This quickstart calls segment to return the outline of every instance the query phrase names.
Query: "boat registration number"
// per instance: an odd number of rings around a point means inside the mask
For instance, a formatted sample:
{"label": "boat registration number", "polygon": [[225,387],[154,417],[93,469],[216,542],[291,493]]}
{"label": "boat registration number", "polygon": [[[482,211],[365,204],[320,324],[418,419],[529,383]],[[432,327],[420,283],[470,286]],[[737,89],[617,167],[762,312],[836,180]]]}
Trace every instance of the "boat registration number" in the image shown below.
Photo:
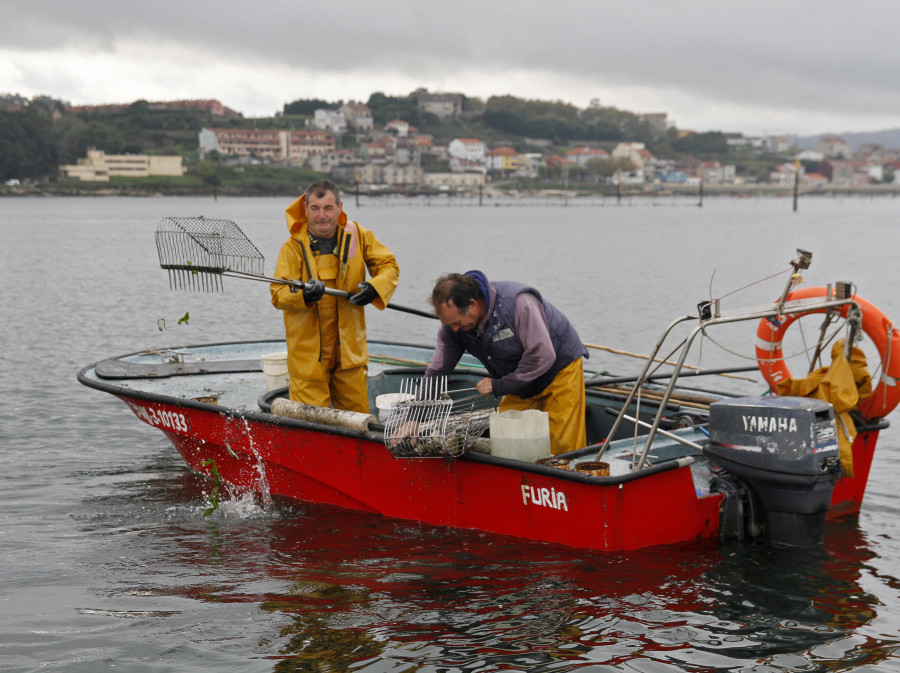
{"label": "boat registration number", "polygon": [[189,429],[187,420],[183,413],[149,406],[146,407],[130,403],[128,404],[137,417],[147,423],[156,427],[187,433]]}

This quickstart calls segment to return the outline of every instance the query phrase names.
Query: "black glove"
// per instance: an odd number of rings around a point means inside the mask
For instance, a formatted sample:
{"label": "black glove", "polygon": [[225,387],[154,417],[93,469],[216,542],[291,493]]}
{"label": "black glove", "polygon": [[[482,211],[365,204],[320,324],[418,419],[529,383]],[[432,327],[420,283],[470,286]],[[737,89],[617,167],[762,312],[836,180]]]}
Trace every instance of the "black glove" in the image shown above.
{"label": "black glove", "polygon": [[304,301],[308,304],[319,301],[325,293],[325,286],[323,281],[316,279],[312,279],[306,283],[303,289],[303,295]]}
{"label": "black glove", "polygon": [[359,306],[364,306],[372,302],[378,295],[374,287],[369,282],[363,282],[358,285],[360,291],[352,295],[349,299],[350,303]]}

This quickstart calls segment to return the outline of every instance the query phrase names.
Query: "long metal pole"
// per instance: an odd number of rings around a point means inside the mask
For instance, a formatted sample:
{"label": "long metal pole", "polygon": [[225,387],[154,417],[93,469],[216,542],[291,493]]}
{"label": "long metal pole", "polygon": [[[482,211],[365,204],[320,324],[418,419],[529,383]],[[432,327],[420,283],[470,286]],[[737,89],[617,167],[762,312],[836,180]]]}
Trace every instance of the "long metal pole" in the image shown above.
{"label": "long metal pole", "polygon": [[[214,275],[219,275],[293,286],[301,290],[308,284],[302,281],[268,277],[266,276],[226,270]],[[410,307],[403,306],[398,304],[388,303],[386,308],[436,320],[437,316],[431,313]],[[349,298],[352,293],[342,290],[329,288],[325,287],[324,293],[328,295],[344,298]]]}

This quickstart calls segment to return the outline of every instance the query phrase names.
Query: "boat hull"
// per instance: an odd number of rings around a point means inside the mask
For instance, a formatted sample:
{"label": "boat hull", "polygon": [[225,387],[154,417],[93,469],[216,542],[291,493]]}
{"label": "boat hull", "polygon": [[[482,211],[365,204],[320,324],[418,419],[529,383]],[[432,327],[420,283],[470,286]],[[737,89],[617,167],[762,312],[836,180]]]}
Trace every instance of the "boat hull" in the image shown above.
{"label": "boat hull", "polygon": [[717,536],[720,494],[697,495],[689,465],[667,465],[636,478],[590,477],[561,470],[470,453],[458,459],[426,458],[400,459],[392,456],[377,437],[323,426],[316,427],[262,413],[226,414],[211,405],[163,403],[119,395],[140,419],[162,430],[192,469],[209,475],[214,463],[223,480],[232,488],[254,490],[303,501],[322,503],[442,526],[482,530],[551,543],[608,551],[619,551]]}
{"label": "boat hull", "polygon": [[[81,383],[122,399],[139,419],[163,432],[193,470],[210,476],[219,475],[232,496],[255,490],[264,500],[274,496],[346,508],[442,526],[488,531],[533,540],[612,552],[716,537],[731,537],[732,520],[727,505],[734,500],[710,473],[703,454],[703,412],[700,399],[687,388],[668,403],[650,399],[658,391],[648,387],[636,403],[606,382],[588,391],[587,425],[590,443],[613,437],[602,459],[610,464],[610,477],[594,477],[573,471],[469,451],[459,458],[396,458],[386,449],[380,425],[373,432],[328,425],[336,419],[300,420],[270,413],[273,401],[284,389],[266,392],[261,357],[284,350],[283,341],[262,341],[204,345],[146,351],[104,360],[84,368],[78,375]],[[376,408],[378,395],[397,391],[402,380],[423,372],[432,348],[384,342],[377,344],[369,378],[370,408]],[[861,507],[878,437],[884,419],[861,427],[853,446],[854,476],[840,478],[833,490],[827,518],[855,515]],[[612,422],[620,411],[646,428],[654,418],[665,419],[672,431],[656,437],[641,469],[633,470],[633,454],[644,446],[645,434],[635,444],[634,427],[618,427]],[[464,390],[483,374],[474,363],[460,363],[468,367],[453,373],[452,384]],[[572,463],[597,460],[597,444],[566,454]],[[736,524],[748,528],[744,516]]]}

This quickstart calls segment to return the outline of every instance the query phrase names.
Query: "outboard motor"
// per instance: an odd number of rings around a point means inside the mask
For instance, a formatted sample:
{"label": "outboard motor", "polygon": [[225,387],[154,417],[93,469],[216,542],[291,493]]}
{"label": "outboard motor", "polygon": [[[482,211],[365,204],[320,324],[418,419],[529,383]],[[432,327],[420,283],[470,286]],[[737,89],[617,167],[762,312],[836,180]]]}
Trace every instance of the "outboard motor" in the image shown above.
{"label": "outboard motor", "polygon": [[[752,537],[760,523],[770,543],[780,546],[808,548],[822,544],[826,517],[834,486],[842,475],[833,408],[829,403],[816,399],[793,397],[746,397],[712,403],[709,412],[709,444],[704,450],[713,468],[718,467],[737,477],[746,487],[754,501],[746,506],[724,503],[722,513],[739,511]],[[743,490],[724,474],[722,481],[726,498]],[[759,507],[763,515],[755,521],[745,515]],[[737,538],[742,539],[745,531],[737,531]]]}

